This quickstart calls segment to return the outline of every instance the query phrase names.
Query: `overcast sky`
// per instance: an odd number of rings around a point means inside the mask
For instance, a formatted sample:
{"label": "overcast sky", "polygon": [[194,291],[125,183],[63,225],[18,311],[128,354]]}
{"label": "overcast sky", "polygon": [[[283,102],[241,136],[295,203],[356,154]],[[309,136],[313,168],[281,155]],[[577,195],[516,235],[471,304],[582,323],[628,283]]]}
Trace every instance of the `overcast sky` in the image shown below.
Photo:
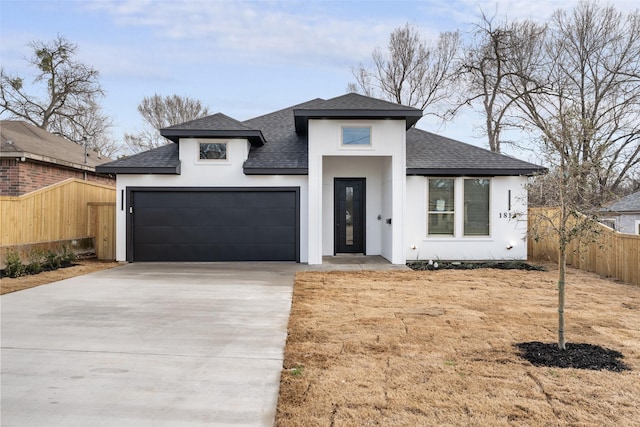
{"label": "overcast sky", "polygon": [[[568,9],[577,3],[571,0],[470,0],[376,1],[354,0],[332,1],[310,0],[258,1],[202,0],[164,1],[146,0],[0,0],[0,62],[7,72],[31,76],[24,59],[32,54],[26,44],[33,40],[53,40],[58,33],[78,45],[78,59],[100,71],[100,83],[107,93],[101,104],[114,121],[113,137],[120,141],[124,132],[134,132],[143,126],[136,108],[144,96],[178,94],[198,99],[213,112],[222,112],[240,121],[315,98],[329,98],[344,94],[348,83],[353,81],[350,67],[369,62],[374,47],[385,46],[392,29],[409,22],[419,27],[426,38],[434,38],[442,31],[468,31],[472,23],[477,22],[480,9],[510,18],[530,18],[543,21],[561,4]],[[442,128],[423,118],[419,127],[480,146],[487,146],[474,127],[480,120],[468,112]],[[637,0],[618,0],[611,2],[620,10],[630,11],[637,7]]]}

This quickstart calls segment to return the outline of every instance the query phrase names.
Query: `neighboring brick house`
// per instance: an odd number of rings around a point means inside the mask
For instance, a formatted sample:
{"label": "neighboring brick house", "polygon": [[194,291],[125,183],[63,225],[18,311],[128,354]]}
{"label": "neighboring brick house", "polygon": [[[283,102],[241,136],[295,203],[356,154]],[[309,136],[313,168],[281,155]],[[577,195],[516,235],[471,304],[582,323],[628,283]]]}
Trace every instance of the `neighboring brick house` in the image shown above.
{"label": "neighboring brick house", "polygon": [[85,155],[85,148],[62,137],[50,133],[31,124],[21,121],[1,120],[0,128],[0,196],[18,196],[51,185],[69,178],[77,178],[108,185],[115,185],[115,179],[108,175],[96,173],[95,166],[113,160],[92,150],[87,150]]}

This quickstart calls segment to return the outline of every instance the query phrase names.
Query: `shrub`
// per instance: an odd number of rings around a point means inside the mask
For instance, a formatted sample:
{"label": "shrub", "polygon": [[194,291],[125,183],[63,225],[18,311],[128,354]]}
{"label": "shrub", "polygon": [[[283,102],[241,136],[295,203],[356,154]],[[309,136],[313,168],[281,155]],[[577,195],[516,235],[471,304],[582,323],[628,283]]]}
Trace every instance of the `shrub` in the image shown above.
{"label": "shrub", "polygon": [[51,250],[46,250],[44,257],[45,261],[44,264],[44,268],[51,270],[55,270],[61,267],[62,259],[61,255]]}
{"label": "shrub", "polygon": [[25,274],[26,272],[25,266],[23,264],[20,255],[17,251],[11,250],[7,252],[5,261],[6,265],[4,272],[7,276],[12,278],[19,277]]}
{"label": "shrub", "polygon": [[43,264],[44,252],[40,249],[34,248],[29,251],[28,256],[29,262],[26,268],[26,274],[36,274],[40,273],[43,269]]}
{"label": "shrub", "polygon": [[61,262],[61,266],[63,267],[67,267],[72,265],[76,258],[76,256],[74,252],[67,245],[63,245],[60,249],[59,251]]}

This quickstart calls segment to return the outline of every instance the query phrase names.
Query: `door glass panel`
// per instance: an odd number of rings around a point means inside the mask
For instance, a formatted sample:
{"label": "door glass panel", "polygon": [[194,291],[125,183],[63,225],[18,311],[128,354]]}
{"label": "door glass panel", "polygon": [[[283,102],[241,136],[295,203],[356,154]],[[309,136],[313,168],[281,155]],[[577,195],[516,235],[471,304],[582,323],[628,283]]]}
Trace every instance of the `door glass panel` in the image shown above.
{"label": "door glass panel", "polygon": [[345,214],[345,220],[346,228],[345,226],[346,234],[346,245],[351,246],[353,245],[353,187],[346,187],[346,200],[345,207],[346,205]]}

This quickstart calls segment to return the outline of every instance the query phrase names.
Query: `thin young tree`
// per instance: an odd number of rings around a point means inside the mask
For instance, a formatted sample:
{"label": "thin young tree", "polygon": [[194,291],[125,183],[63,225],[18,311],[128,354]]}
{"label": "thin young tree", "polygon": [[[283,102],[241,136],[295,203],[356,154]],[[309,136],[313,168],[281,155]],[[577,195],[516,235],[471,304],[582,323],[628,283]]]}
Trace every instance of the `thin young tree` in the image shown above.
{"label": "thin young tree", "polygon": [[85,140],[92,141],[92,148],[103,151],[98,141],[106,139],[113,146],[113,141],[109,140],[108,135],[112,122],[103,112],[98,102],[105,94],[100,84],[98,71],[76,59],[77,46],[59,34],[54,40],[48,42],[42,41],[34,41],[28,44],[34,53],[28,62],[37,71],[32,83],[27,82],[25,77],[9,73],[3,68],[0,72],[0,113],[12,118],[26,121],[40,128],[62,136],[81,145]]}
{"label": "thin young tree", "polygon": [[[640,14],[636,12],[624,15],[611,6],[603,6],[595,2],[582,2],[569,11],[560,10],[554,13],[544,45],[546,60],[533,76],[513,81],[514,87],[524,94],[516,102],[523,118],[538,131],[542,142],[541,151],[547,153],[556,178],[547,191],[556,192],[557,197],[547,197],[560,207],[555,213],[539,215],[529,219],[535,224],[544,224],[556,233],[559,252],[559,273],[558,277],[559,309],[558,346],[565,350],[564,311],[567,251],[571,242],[588,239],[598,228],[591,214],[637,171],[640,160],[640,61]],[[527,90],[532,80],[544,83],[544,89],[533,91]]]}
{"label": "thin young tree", "polygon": [[144,151],[164,145],[169,142],[159,132],[162,128],[182,123],[209,115],[208,107],[203,106],[201,102],[188,97],[173,95],[164,97],[158,94],[149,97],[145,97],[138,106],[138,110],[146,125],[144,129],[134,134],[125,133],[125,142],[133,152],[139,152]]}
{"label": "thin young tree", "polygon": [[385,99],[401,104],[426,110],[426,114],[442,115],[443,109],[436,108],[438,104],[447,103],[455,88],[455,84],[458,77],[456,58],[461,41],[459,33],[455,32],[441,33],[437,41],[431,44],[424,40],[417,28],[406,23],[403,27],[396,28],[391,34],[386,51],[376,47],[372,54],[372,67],[361,64],[351,70],[356,82],[348,85],[347,90]]}

